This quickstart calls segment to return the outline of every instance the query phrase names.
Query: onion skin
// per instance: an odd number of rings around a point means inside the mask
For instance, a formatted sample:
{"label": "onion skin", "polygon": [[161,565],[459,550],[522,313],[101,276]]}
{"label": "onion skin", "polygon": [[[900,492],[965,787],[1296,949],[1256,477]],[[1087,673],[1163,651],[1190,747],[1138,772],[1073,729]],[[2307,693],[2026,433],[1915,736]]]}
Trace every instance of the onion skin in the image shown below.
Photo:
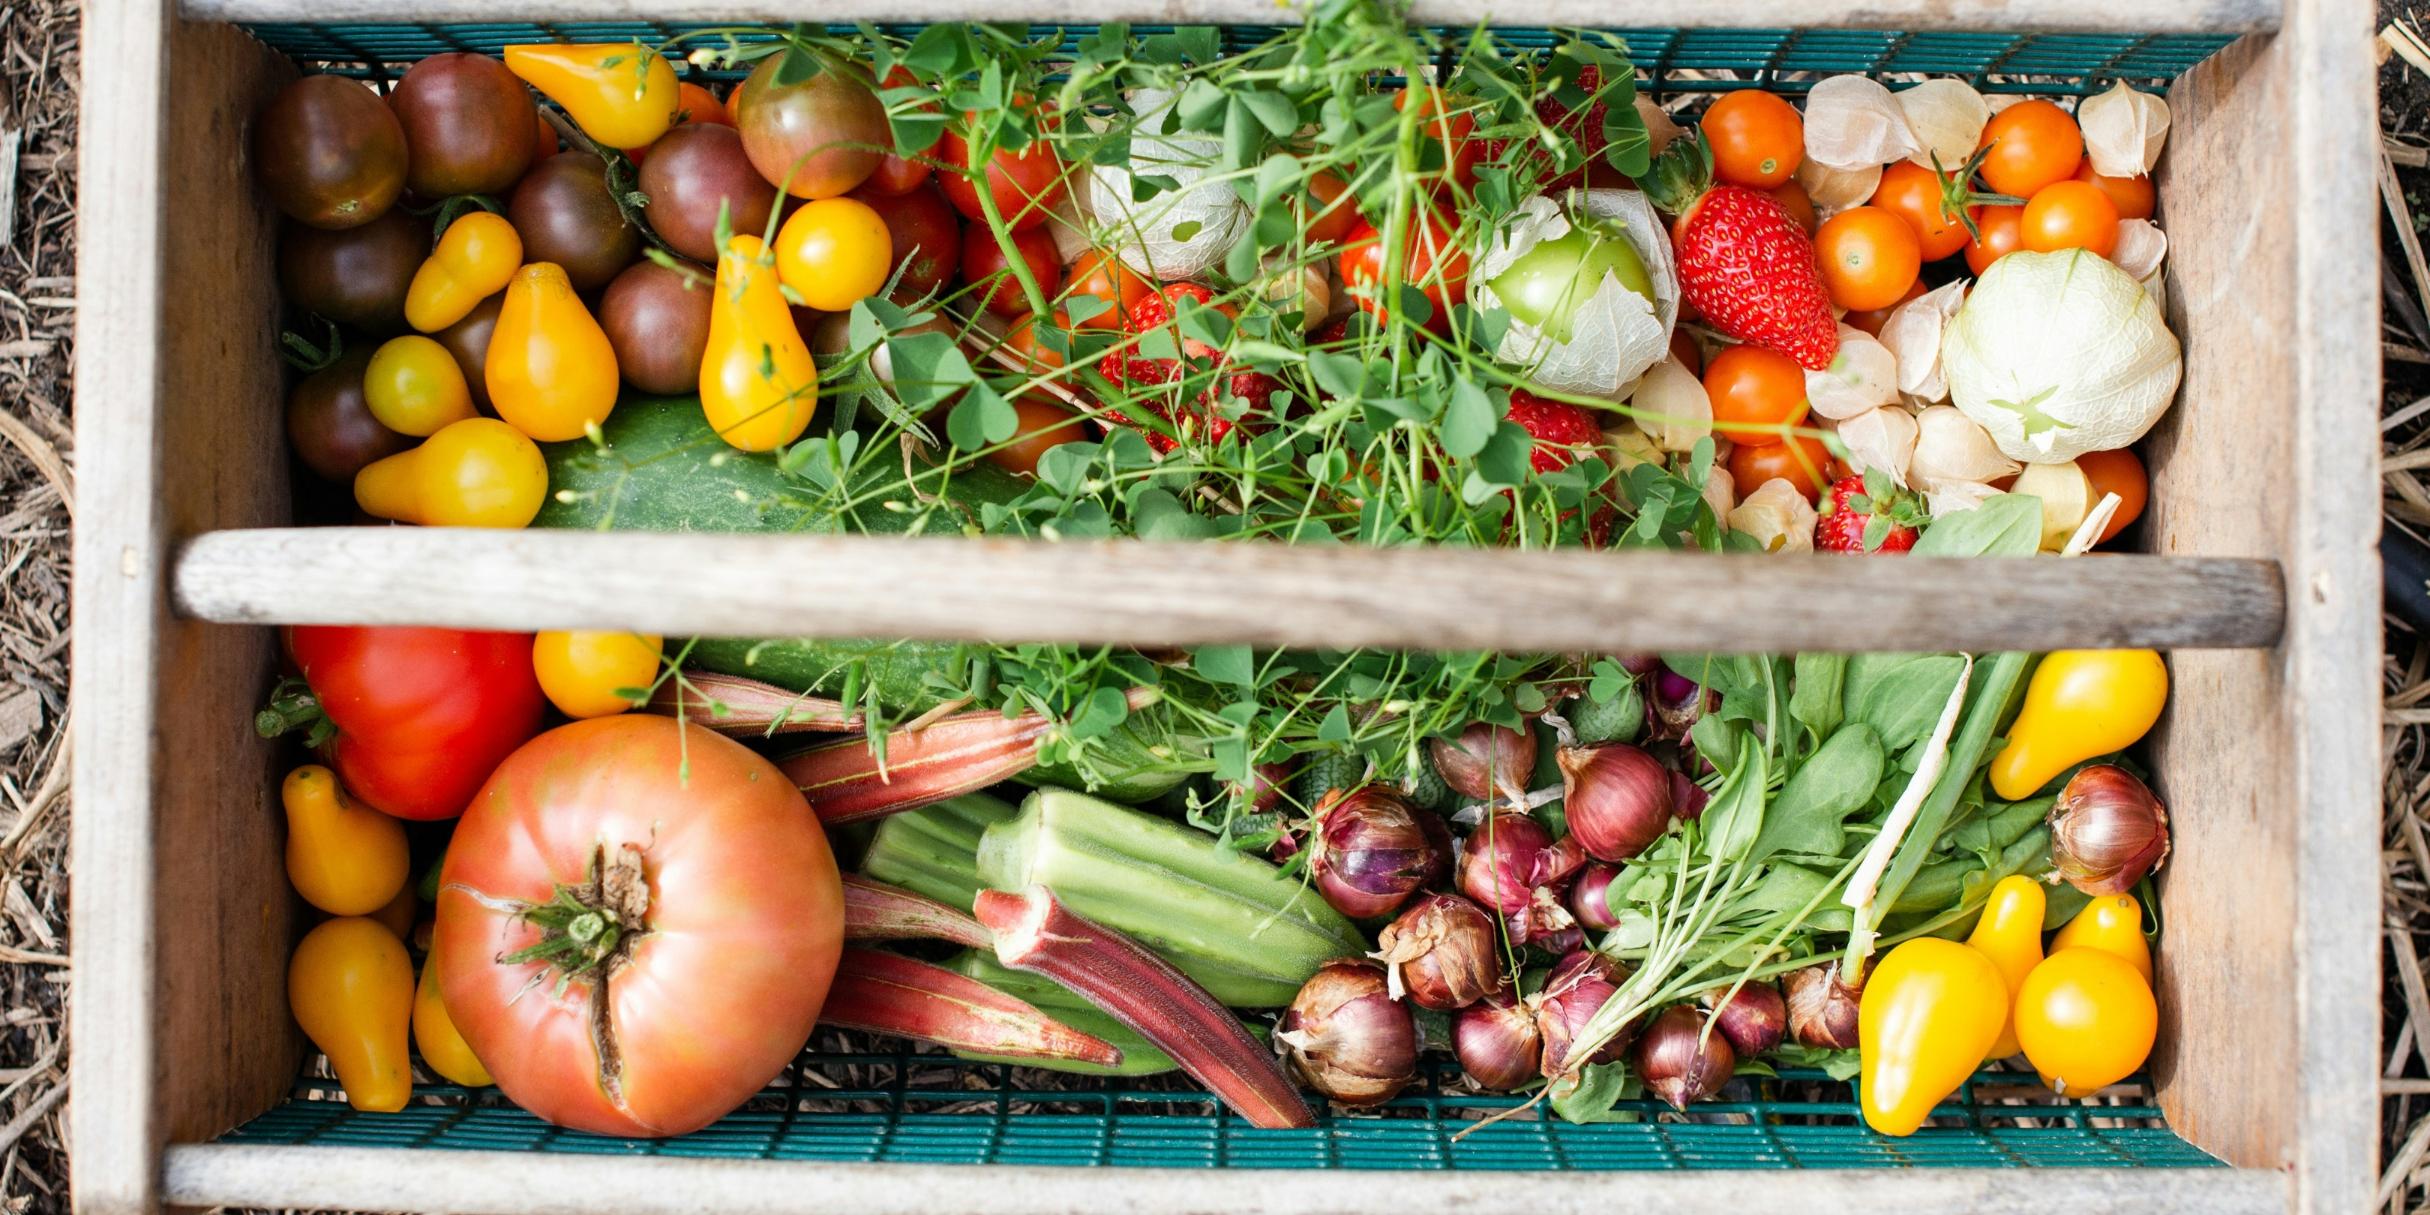
{"label": "onion skin", "polygon": [[1414,1017],[1407,1005],[1390,997],[1384,967],[1367,959],[1343,958],[1326,963],[1303,986],[1278,1023],[1275,1038],[1288,1065],[1303,1082],[1336,1103],[1353,1109],[1379,1105],[1397,1094],[1415,1078],[1419,1043]]}
{"label": "onion skin", "polygon": [[1537,747],[1533,732],[1480,722],[1470,724],[1455,738],[1430,740],[1430,753],[1438,772],[1454,791],[1471,800],[1491,801],[1504,796],[1524,793],[1535,766]]}
{"label": "onion skin", "polygon": [[1719,699],[1686,677],[1665,667],[1657,667],[1652,682],[1650,726],[1652,737],[1659,738],[1683,739],[1706,711],[1719,708]]}
{"label": "onion skin", "polygon": [[1454,1052],[1471,1084],[1484,1091],[1509,1092],[1538,1079],[1543,1038],[1532,1012],[1507,991],[1490,996],[1453,1014],[1451,1030]]}
{"label": "onion skin", "polygon": [[[1247,788],[1252,813],[1270,813],[1279,801],[1289,781],[1292,771],[1290,765],[1278,761],[1253,765]],[[1239,782],[1225,782],[1226,793],[1240,792]]]}
{"label": "onion skin", "polygon": [[1555,759],[1564,779],[1564,807],[1571,836],[1587,854],[1600,861],[1619,862],[1634,858],[1668,830],[1675,810],[1670,772],[1646,751],[1630,744],[1614,742],[1592,746],[1559,748]]}
{"label": "onion skin", "polygon": [[1800,1044],[1815,1049],[1856,1049],[1859,1043],[1859,1010],[1862,988],[1847,985],[1838,979],[1836,962],[1823,963],[1793,971],[1783,977],[1789,1034]]}
{"label": "onion skin", "polygon": [[2127,893],[2164,863],[2170,844],[2166,810],[2144,783],[2128,771],[2113,765],[2090,765],[2078,771],[2067,783],[2048,815],[2053,863],[2062,877],[2082,893],[2097,896]]}
{"label": "onion skin", "polygon": [[1457,884],[1462,892],[1482,906],[1507,917],[1528,910],[1534,890],[1547,880],[1545,875],[1559,864],[1551,832],[1531,816],[1504,811],[1487,816],[1467,837],[1457,871]]}
{"label": "onion skin", "polygon": [[1599,933],[1608,932],[1618,927],[1618,919],[1610,907],[1609,886],[1619,873],[1618,867],[1597,862],[1584,867],[1570,891],[1566,904],[1577,924],[1584,930]]}
{"label": "onion skin", "polygon": [[1636,1042],[1634,1050],[1635,1068],[1647,1088],[1677,1110],[1684,1111],[1688,1105],[1711,1095],[1729,1081],[1736,1067],[1736,1054],[1727,1037],[1716,1028],[1707,1034],[1707,1014],[1689,1005],[1673,1005],[1656,1016]]}
{"label": "onion skin", "polygon": [[1424,894],[1381,931],[1375,956],[1389,968],[1392,981],[1419,1007],[1446,1012],[1463,1008],[1505,988],[1508,980],[1497,957],[1493,918],[1473,903],[1457,895]]}
{"label": "onion skin", "polygon": [[1699,820],[1710,799],[1710,794],[1684,773],[1675,770],[1670,772],[1675,814],[1683,821],[1693,822]]}
{"label": "onion skin", "polygon": [[1636,1030],[1633,1022],[1590,1057],[1573,1057],[1574,1036],[1616,992],[1629,975],[1627,968],[1605,955],[1580,949],[1565,956],[1555,965],[1542,990],[1530,999],[1543,1043],[1539,1072],[1546,1079],[1558,1078],[1590,1063],[1615,1061],[1625,1054]]}
{"label": "onion skin", "polygon": [[1354,919],[1372,919],[1390,915],[1419,890],[1442,881],[1449,871],[1452,848],[1448,831],[1439,815],[1420,810],[1389,786],[1370,785],[1329,797],[1317,807],[1305,844],[1312,852],[1308,868],[1316,890],[1337,910]]}
{"label": "onion skin", "polygon": [[1698,1001],[1710,1011],[1718,1032],[1726,1038],[1738,1058],[1755,1058],[1777,1047],[1786,1033],[1788,1016],[1786,1002],[1779,989],[1770,983],[1749,981],[1732,994],[1726,986],[1705,992]]}

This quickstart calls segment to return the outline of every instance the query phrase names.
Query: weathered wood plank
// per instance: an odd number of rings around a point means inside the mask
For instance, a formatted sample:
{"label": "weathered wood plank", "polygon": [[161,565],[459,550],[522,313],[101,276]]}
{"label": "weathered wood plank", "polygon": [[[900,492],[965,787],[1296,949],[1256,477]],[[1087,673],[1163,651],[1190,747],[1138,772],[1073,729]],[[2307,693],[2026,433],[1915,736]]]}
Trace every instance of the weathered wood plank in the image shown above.
{"label": "weathered wood plank", "polygon": [[1045,543],[999,540],[335,528],[217,532],[194,538],[177,559],[173,594],[181,612],[236,623],[415,623],[503,629],[624,627],[676,635],[805,635],[1164,644],[1226,643],[1591,651],[1961,649],[2123,645],[2173,647],[2270,645],[2278,635],[2284,606],[2276,567],[2267,561],[2166,560],[2135,556],[2036,562],[1574,553],[1334,548],[1239,544]]}
{"label": "weathered wood plank", "polygon": [[[2000,0],[1810,0],[1789,13],[1775,0],[1712,0],[1686,5],[1657,0],[1417,0],[1413,16],[1421,21],[1459,26],[1489,21],[1535,26],[1769,28],[1791,19],[1807,28],[1932,29],[1993,29],[2006,31],[2195,32],[2234,33],[2274,29],[2281,17],[2279,0],[2047,0],[2023,7]],[[970,0],[184,0],[182,10],[190,18],[235,21],[371,22],[552,20],[768,23],[865,20],[910,23],[968,19],[975,14]],[[1266,24],[1294,19],[1292,10],[1271,0],[1100,0],[1077,10],[1068,0],[999,0],[984,7],[987,21]]]}
{"label": "weathered wood plank", "polygon": [[1520,1192],[1530,1213],[1600,1215],[1619,1209],[1689,1215],[1741,1215],[1750,1210],[1788,1209],[1803,1215],[1876,1215],[1886,1209],[1983,1215],[2045,1215],[2054,1210],[2148,1215],[2257,1215],[2286,1209],[2285,1178],[2261,1170],[2030,1170],[1934,1169],[1593,1173],[1124,1169],[876,1165],[488,1152],[411,1153],[382,1149],[201,1145],[170,1148],[163,1183],[170,1202],[191,1206],[294,1207],[544,1215],[685,1215],[710,1209],[725,1215],[790,1215],[810,1193],[825,1215],[932,1215],[940,1211],[984,1211],[992,1215],[1093,1215],[1108,1211],[1238,1212],[1259,1215],[1461,1215],[1503,1208]]}

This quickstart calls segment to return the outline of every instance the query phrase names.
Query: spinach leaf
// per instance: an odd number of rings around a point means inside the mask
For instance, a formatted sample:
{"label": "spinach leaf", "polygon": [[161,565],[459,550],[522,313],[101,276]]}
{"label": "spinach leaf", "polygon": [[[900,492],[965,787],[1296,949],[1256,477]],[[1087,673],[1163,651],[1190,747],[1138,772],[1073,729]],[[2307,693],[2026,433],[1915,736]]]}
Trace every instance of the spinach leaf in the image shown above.
{"label": "spinach leaf", "polygon": [[1733,863],[1748,856],[1763,825],[1768,777],[1768,751],[1749,732],[1738,735],[1735,759],[1700,820],[1713,855]]}
{"label": "spinach leaf", "polygon": [[1766,812],[1763,825],[1749,856],[1758,861],[1781,852],[1828,856],[1839,854],[1845,843],[1844,820],[1871,803],[1882,778],[1885,757],[1878,732],[1862,722],[1851,722],[1830,736],[1814,755],[1796,769]]}
{"label": "spinach leaf", "polygon": [[1863,664],[1864,683],[1858,684],[1859,664],[1852,661],[1846,705],[1848,721],[1868,724],[1877,732],[1885,754],[1899,755],[1929,737],[1964,668],[1964,659],[1953,655],[1915,655],[1882,671],[1873,664]]}
{"label": "spinach leaf", "polygon": [[2014,557],[2032,556],[2039,548],[2042,531],[2042,505],[2038,497],[2009,493],[1990,497],[1974,508],[1934,518],[1911,551],[1916,556],[1972,557],[1981,556]]}
{"label": "spinach leaf", "polygon": [[1843,720],[1843,687],[1848,664],[1847,656],[1827,653],[1800,653],[1794,657],[1792,666],[1793,688],[1788,707],[1790,717],[1806,727],[1817,742],[1829,738]]}

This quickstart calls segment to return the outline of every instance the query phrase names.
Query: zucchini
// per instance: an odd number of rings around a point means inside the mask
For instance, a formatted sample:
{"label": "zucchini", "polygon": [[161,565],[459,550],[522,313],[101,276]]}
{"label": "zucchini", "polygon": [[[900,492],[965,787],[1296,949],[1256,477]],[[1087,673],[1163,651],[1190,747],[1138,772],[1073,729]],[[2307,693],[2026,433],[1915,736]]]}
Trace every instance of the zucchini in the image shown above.
{"label": "zucchini", "polygon": [[1358,931],[1301,880],[1196,829],[1070,790],[1040,789],[1025,799],[1018,817],[987,827],[978,846],[977,877],[987,888],[1009,890],[1045,885],[1074,913],[1136,938],[1233,1008],[1282,1007],[1327,960],[1364,954],[1366,945]]}

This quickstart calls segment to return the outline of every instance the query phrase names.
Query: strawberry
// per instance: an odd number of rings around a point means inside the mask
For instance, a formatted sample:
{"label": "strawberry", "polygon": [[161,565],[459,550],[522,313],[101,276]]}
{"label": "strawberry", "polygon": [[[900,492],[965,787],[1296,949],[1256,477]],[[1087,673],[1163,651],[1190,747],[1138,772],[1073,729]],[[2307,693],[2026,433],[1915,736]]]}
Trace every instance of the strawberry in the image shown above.
{"label": "strawberry", "polygon": [[1658,209],[1675,216],[1672,230],[1684,300],[1714,328],[1732,338],[1777,350],[1812,371],[1829,368],[1838,344],[1836,322],[1810,237],[1779,202],[1761,191],[1711,183],[1711,151],[1691,132],[1680,137],[1656,160],[1645,181],[1645,193]]}
{"label": "strawberry", "polygon": [[[1584,64],[1577,71],[1575,86],[1588,97],[1585,105],[1574,108],[1549,92],[1535,103],[1535,114],[1542,125],[1574,141],[1585,160],[1582,166],[1546,180],[1543,187],[1547,191],[1582,185],[1623,186],[1628,183],[1604,157],[1609,142],[1603,130],[1609,108],[1598,65]],[[1553,166],[1552,154],[1533,140],[1513,168],[1548,175]],[[1486,159],[1501,164],[1511,139],[1488,141]]]}
{"label": "strawberry", "polygon": [[1532,467],[1539,473],[1553,472],[1572,464],[1583,454],[1591,454],[1602,442],[1602,426],[1588,410],[1571,404],[1546,400],[1524,390],[1514,388],[1506,417],[1521,426],[1535,441],[1529,457]]}
{"label": "strawberry", "polygon": [[[1228,357],[1213,347],[1175,333],[1182,358],[1141,356],[1136,343],[1119,346],[1100,358],[1099,372],[1118,386],[1151,386],[1175,384],[1191,375],[1203,361],[1219,370],[1214,383],[1197,392],[1193,405],[1145,402],[1154,412],[1185,439],[1198,430],[1209,443],[1220,442],[1237,424],[1218,407],[1218,401],[1232,397],[1247,402],[1247,414],[1239,424],[1251,426],[1249,417],[1264,415],[1271,407],[1271,396],[1281,385],[1262,372],[1224,370]],[[1176,300],[1187,298],[1202,306],[1214,307],[1212,290],[1187,282],[1166,285],[1136,302],[1125,317],[1125,331],[1138,336],[1173,324]],[[1118,411],[1106,411],[1105,420],[1134,428],[1159,455],[1179,446],[1178,439],[1155,428],[1143,427]]]}
{"label": "strawberry", "polygon": [[1927,518],[1923,504],[1912,494],[1896,488],[1878,468],[1860,476],[1845,477],[1831,485],[1826,505],[1816,525],[1815,546],[1818,551],[1856,554],[1905,552],[1912,549]]}

